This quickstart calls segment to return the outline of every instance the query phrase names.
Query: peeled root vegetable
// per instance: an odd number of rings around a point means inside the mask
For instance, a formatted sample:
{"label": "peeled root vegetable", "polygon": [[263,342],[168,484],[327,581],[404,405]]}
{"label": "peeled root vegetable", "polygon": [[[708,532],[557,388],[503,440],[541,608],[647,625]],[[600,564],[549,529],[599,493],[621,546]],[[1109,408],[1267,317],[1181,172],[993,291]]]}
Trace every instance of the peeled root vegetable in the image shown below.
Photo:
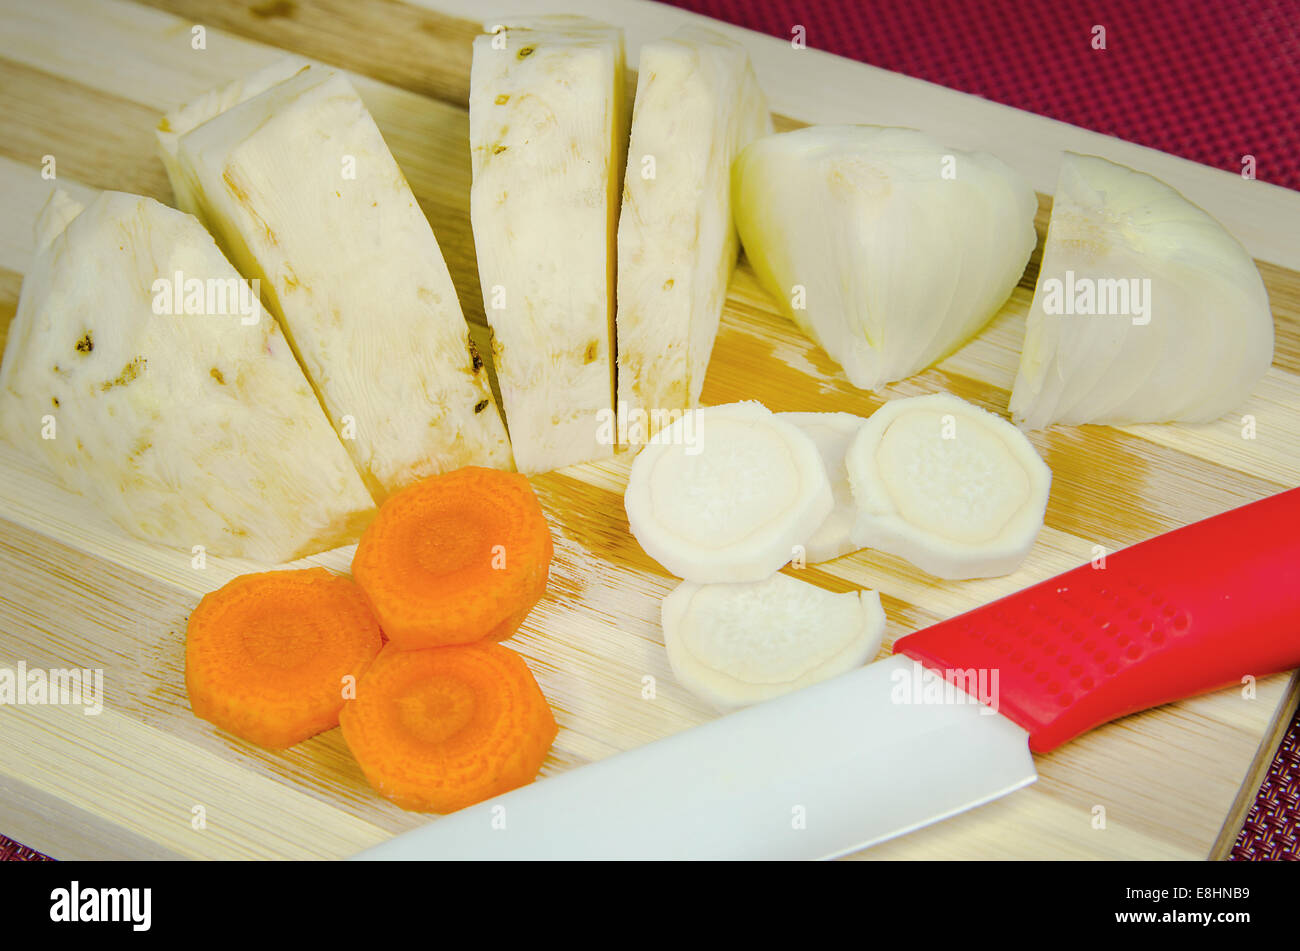
{"label": "peeled root vegetable", "polygon": [[[660,410],[683,409],[697,405],[739,245],[731,210],[730,168],[736,153],[753,139],[771,132],[771,117],[743,46],[719,33],[688,26],[669,37],[642,46],[618,238],[618,400],[632,412],[646,412],[650,431]],[[648,431],[628,441],[643,442],[654,432]]]}
{"label": "peeled root vegetable", "polygon": [[57,191],[38,222],[38,253],[25,279],[0,370],[0,417],[13,444],[45,459],[59,478],[131,534],[149,541],[274,564],[353,542],[374,512],[373,502],[278,327],[196,218],[148,198],[106,191],[84,208]]}
{"label": "peeled root vegetable", "polygon": [[995,315],[1017,284],[1035,245],[1036,194],[1017,172],[992,155],[948,149],[922,133],[907,129],[864,126],[813,126],[760,139],[744,149],[733,166],[733,208],[742,243],[757,276],[783,310],[839,364],[856,387],[872,388],[912,375],[960,347]]}
{"label": "peeled root vegetable", "polygon": [[203,597],[191,615],[187,628],[185,659],[186,688],[194,714],[243,739],[270,748],[286,748],[337,725],[344,702],[344,684],[361,676],[383,646],[380,628],[361,589],[353,581],[319,568],[242,575]]}
{"label": "peeled root vegetable", "polygon": [[179,203],[195,210],[245,276],[257,280],[371,493],[379,499],[423,477],[472,464],[512,469],[511,447],[494,403],[484,362],[476,352],[437,239],[369,112],[342,72],[289,59],[195,101],[167,116],[157,137]]}
{"label": "peeled root vegetable", "polygon": [[544,16],[505,21],[502,29],[474,40],[469,95],[472,176],[470,211],[486,318],[493,332],[493,355],[517,467],[524,473],[542,472],[611,455],[614,442],[602,439],[602,420],[614,412],[614,327],[616,235],[627,135],[624,101],[624,54],[622,30],[580,17]]}
{"label": "peeled root vegetable", "polygon": [[760,581],[790,562],[794,547],[805,540],[810,526],[819,524],[831,513],[834,504],[830,482],[815,443],[794,425],[780,419],[757,402],[743,402],[687,411],[677,422],[659,432],[639,453],[632,466],[624,501],[631,531],[646,552],[674,575],[700,583]]}
{"label": "peeled root vegetable", "polygon": [[854,438],[866,422],[866,418],[847,413],[787,413],[777,413],[778,418],[795,424],[817,444],[831,482],[834,499],[834,509],[804,544],[807,563],[814,564],[832,560],[860,548],[852,541],[851,531],[857,515],[845,464],[845,455]]}
{"label": "peeled root vegetable", "polygon": [[1167,185],[1147,175],[1092,156],[1067,154],[1061,169],[1035,295],[1028,317],[1025,341],[1010,404],[1013,418],[1034,430],[1060,423],[1208,422],[1240,406],[1270,366],[1273,354],[1273,320],[1261,276],[1246,250],[1210,216]]}
{"label": "peeled root vegetable", "polygon": [[367,595],[392,645],[404,650],[510,638],[545,591],[554,546],[543,510],[525,476],[482,467],[468,467],[423,480],[389,498],[361,537],[352,562],[353,576]]}
{"label": "peeled root vegetable", "polygon": [[374,789],[404,809],[446,814],[525,785],[535,778],[559,729],[542,691],[521,656],[495,643],[484,643],[405,651],[391,643],[383,648],[357,684],[356,698],[346,703],[339,717],[344,739]]}
{"label": "peeled root vegetable", "polygon": [[836,594],[783,574],[776,574],[756,583],[701,585],[685,581],[662,601],[662,623],[670,665],[679,683],[723,712],[778,696],[857,668],[875,656],[882,642],[886,620],[877,591],[864,591]]}
{"label": "peeled root vegetable", "polygon": [[858,545],[897,554],[938,578],[963,579],[1004,575],[1016,570],[1031,549],[1044,520],[1052,473],[1022,432],[1003,419],[946,393],[891,401],[874,413],[855,439],[846,456],[846,468],[858,512],[852,535]]}

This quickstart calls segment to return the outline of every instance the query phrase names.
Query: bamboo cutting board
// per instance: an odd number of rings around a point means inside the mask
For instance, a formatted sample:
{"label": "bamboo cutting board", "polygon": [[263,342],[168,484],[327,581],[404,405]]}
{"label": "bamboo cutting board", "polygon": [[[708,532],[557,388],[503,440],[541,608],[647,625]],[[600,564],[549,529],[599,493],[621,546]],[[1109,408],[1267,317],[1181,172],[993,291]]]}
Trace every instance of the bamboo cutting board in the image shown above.
{"label": "bamboo cutting board", "polygon": [[[96,717],[71,707],[0,706],[0,832],[59,858],[158,857],[341,857],[430,820],[392,807],[369,789],[336,730],[278,754],[235,741],[192,716],[183,688],[183,635],[187,616],[201,594],[258,565],[214,557],[195,568],[190,554],[129,539],[17,448],[0,444],[0,666],[104,668],[106,708]],[[376,0],[278,0],[256,3],[0,0],[0,329],[7,330],[32,250],[31,222],[52,185],[39,174],[43,156],[54,155],[59,186],[80,197],[111,188],[172,200],[151,133],[162,112],[291,50],[350,71],[436,231],[467,313],[481,340],[483,317],[468,216],[467,94],[471,41],[482,13],[474,0],[432,0],[438,11]],[[1300,483],[1300,195],[721,24],[747,44],[782,129],[813,120],[912,125],[956,147],[988,149],[1022,170],[1042,195],[1051,195],[1061,149],[1093,152],[1156,174],[1218,217],[1260,261],[1279,331],[1275,364],[1241,412],[1212,425],[1061,428],[1031,437],[1055,473],[1046,526],[1026,566],[1009,578],[937,584],[894,557],[864,552],[804,571],[800,576],[833,590],[879,588],[894,638],[1082,563],[1098,544],[1110,551]],[[1115,722],[1039,760],[1040,783],[1013,796],[864,853],[869,858],[1204,858],[1228,849],[1297,698],[1290,675],[1260,679],[1253,692],[1234,688]],[[620,500],[630,460],[625,456],[535,479],[557,546],[549,594],[508,645],[526,655],[562,727],[543,773],[554,774],[699,724],[713,715],[674,682],[661,644],[658,600],[676,584],[629,536]],[[943,389],[1004,414],[1037,267],[1037,254],[1019,288],[984,333],[938,366],[879,392],[856,391],[828,358],[780,317],[743,262],[735,276],[703,396],[706,404],[758,398],[774,410],[870,412],[886,399]],[[698,17],[638,0],[576,0],[546,9],[587,13],[626,26],[630,65],[641,43]],[[306,561],[346,571],[350,547]],[[1041,241],[1051,203],[1043,196],[1038,220]],[[195,24],[204,25],[205,49],[191,47]],[[1243,438],[1243,415],[1255,419],[1255,439]]]}

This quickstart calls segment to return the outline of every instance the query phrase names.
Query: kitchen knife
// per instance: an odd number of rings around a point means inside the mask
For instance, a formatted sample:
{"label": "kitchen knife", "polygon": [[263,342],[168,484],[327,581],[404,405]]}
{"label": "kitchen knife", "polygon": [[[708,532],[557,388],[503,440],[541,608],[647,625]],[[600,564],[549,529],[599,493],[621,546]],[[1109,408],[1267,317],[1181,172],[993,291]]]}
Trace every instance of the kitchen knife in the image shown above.
{"label": "kitchen knife", "polygon": [[1300,665],[1300,490],[1296,488],[1143,542],[896,641],[894,657],[475,805],[361,853],[361,859],[814,859],[841,856],[997,798],[1036,780],[1032,752],[1047,752],[1097,725],[1133,712]]}

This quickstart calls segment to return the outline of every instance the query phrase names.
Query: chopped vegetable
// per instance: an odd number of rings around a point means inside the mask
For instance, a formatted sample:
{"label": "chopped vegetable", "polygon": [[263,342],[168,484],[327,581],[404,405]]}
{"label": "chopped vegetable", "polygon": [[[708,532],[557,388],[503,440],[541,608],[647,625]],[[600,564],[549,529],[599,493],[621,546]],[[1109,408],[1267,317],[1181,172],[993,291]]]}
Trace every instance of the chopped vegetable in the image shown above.
{"label": "chopped vegetable", "polygon": [[1014,571],[1028,554],[1043,524],[1052,473],[1022,432],[1005,420],[944,392],[931,395],[890,401],[872,415],[849,448],[845,464],[858,512],[852,539],[859,545],[899,555],[936,577],[955,579],[998,576]]}
{"label": "chopped vegetable", "polygon": [[853,385],[870,389],[911,375],[959,348],[995,315],[1017,284],[1035,245],[1036,196],[1027,183],[1008,165],[988,154],[949,149],[915,130],[864,126],[814,126],[757,140],[740,154],[733,169],[734,208],[741,241],[758,277],[783,310],[842,366]]}
{"label": "chopped vegetable", "polygon": [[618,238],[618,401],[630,414],[645,413],[646,425],[628,439],[643,442],[653,434],[664,411],[697,406],[739,244],[731,212],[730,171],[735,154],[755,137],[771,133],[771,118],[743,45],[710,30],[689,25],[668,38],[642,45]]}
{"label": "chopped vegetable", "polygon": [[779,419],[758,402],[744,402],[688,411],[675,423],[660,431],[639,453],[632,465],[624,502],[631,532],[648,554],[675,575],[701,583],[759,581],[789,562],[811,527],[820,524],[833,510],[832,488],[815,442],[791,423]]}
{"label": "chopped vegetable", "polygon": [[0,370],[0,416],[12,444],[46,460],[57,477],[128,532],[147,541],[275,563],[353,542],[375,511],[372,500],[272,318],[262,312],[256,295],[224,257],[197,219],[148,198],[106,191],[85,208],[57,191],[38,222],[39,246],[26,278]]}
{"label": "chopped vegetable", "polygon": [[168,116],[158,137],[179,203],[196,209],[245,276],[259,279],[270,308],[280,320],[330,419],[374,496],[379,499],[422,477],[472,464],[505,468],[513,466],[506,430],[495,408],[486,368],[471,346],[469,331],[438,242],[368,110],[342,72],[290,59],[196,101]]}
{"label": "chopped vegetable", "polygon": [[615,239],[627,139],[622,31],[581,17],[557,16],[505,21],[502,30],[474,41],[469,96],[470,141],[472,165],[471,218],[486,317],[493,333],[493,354],[518,470],[534,474],[611,455],[614,441],[602,438],[602,425],[614,411],[614,351]]}
{"label": "chopped vegetable", "polygon": [[509,638],[545,591],[553,545],[546,519],[528,480],[520,474],[479,467],[469,467],[426,479],[389,498],[360,539],[352,564],[353,576],[367,594],[388,638],[398,649],[415,649]]}
{"label": "chopped vegetable", "polygon": [[834,500],[834,509],[804,544],[807,563],[814,564],[832,560],[859,548],[851,539],[851,530],[856,518],[856,510],[845,466],[845,455],[851,443],[867,419],[848,413],[798,413],[788,412],[775,414],[798,427],[816,443],[831,481]]}
{"label": "chopped vegetable", "polygon": [[354,686],[382,647],[381,631],[360,588],[350,580],[319,568],[242,575],[203,597],[191,616],[187,627],[185,678],[194,714],[243,739],[269,748],[285,748],[338,725],[347,687]]}
{"label": "chopped vegetable", "polygon": [[836,594],[780,573],[755,583],[702,585],[685,581],[663,600],[662,621],[669,662],[678,681],[693,693],[724,712],[790,692],[856,668],[873,658],[881,647],[886,621],[877,591],[862,591]]}
{"label": "chopped vegetable", "polygon": [[340,717],[345,740],[371,785],[382,795],[408,810],[449,813],[524,785],[534,780],[557,733],[556,721],[532,673],[519,655],[492,642],[403,652],[391,644],[384,648],[358,684],[356,698],[348,702]]}
{"label": "chopped vegetable", "polygon": [[1028,317],[1025,342],[1010,404],[1013,418],[1034,430],[1059,423],[1209,422],[1241,406],[1272,363],[1274,330],[1267,293],[1258,270],[1246,250],[1210,216],[1167,185],[1147,175],[1092,156],[1067,154],[1061,169],[1035,295]]}

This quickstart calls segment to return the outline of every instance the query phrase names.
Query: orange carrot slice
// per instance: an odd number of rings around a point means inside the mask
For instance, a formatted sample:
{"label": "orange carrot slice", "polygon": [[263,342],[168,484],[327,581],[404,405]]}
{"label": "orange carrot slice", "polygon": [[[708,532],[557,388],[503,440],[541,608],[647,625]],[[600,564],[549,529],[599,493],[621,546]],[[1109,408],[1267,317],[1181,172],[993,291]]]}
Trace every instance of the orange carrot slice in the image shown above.
{"label": "orange carrot slice", "polygon": [[360,539],[352,564],[353,577],[365,591],[389,640],[399,649],[415,649],[509,638],[539,599],[546,586],[553,545],[542,508],[524,475],[487,468],[467,467],[423,480],[389,498]]}
{"label": "orange carrot slice", "polygon": [[345,686],[354,685],[382,647],[380,629],[363,592],[353,581],[320,568],[245,574],[203,597],[189,619],[186,646],[186,684],[194,714],[239,737],[266,747],[285,748],[335,726],[345,701]]}
{"label": "orange carrot slice", "polygon": [[518,653],[488,641],[475,644],[409,651],[386,645],[358,683],[356,698],[347,702],[340,717],[344,738],[373,789],[405,809],[446,814],[525,785],[535,778],[558,731],[553,715],[531,672]]}

